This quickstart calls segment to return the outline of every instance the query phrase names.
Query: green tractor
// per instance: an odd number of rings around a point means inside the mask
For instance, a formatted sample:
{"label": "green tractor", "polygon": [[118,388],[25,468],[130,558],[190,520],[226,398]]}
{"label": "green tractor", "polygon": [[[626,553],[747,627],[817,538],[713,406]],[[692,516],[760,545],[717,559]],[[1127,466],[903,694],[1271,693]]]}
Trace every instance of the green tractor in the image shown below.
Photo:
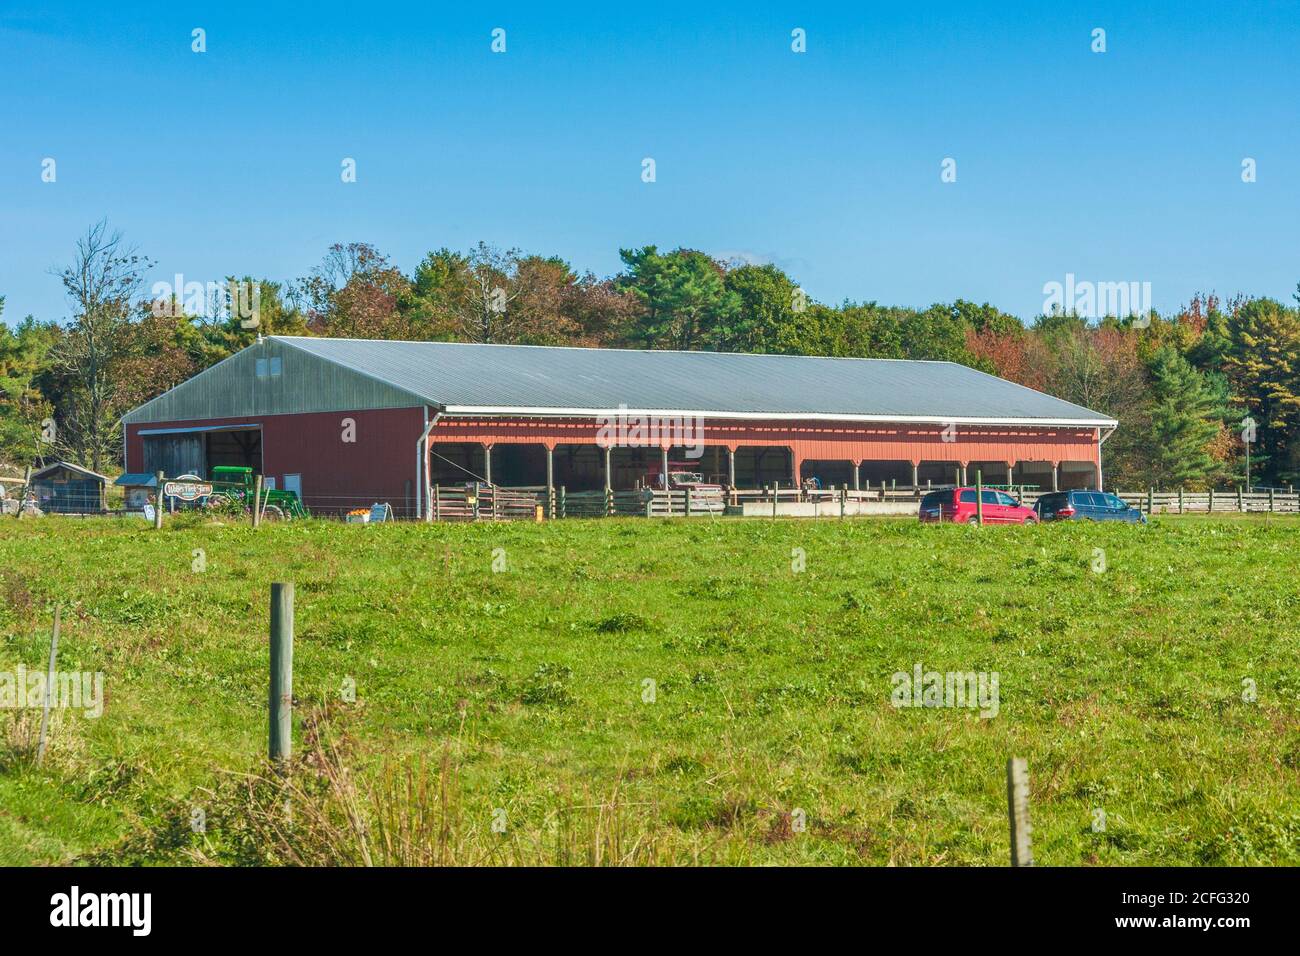
{"label": "green tractor", "polygon": [[[240,466],[216,466],[211,469],[211,482],[213,491],[207,502],[207,507],[221,510],[230,509],[248,513],[252,509],[255,492],[255,476],[252,468]],[[310,517],[308,513],[295,492],[264,488],[262,492],[262,516],[272,520]]]}

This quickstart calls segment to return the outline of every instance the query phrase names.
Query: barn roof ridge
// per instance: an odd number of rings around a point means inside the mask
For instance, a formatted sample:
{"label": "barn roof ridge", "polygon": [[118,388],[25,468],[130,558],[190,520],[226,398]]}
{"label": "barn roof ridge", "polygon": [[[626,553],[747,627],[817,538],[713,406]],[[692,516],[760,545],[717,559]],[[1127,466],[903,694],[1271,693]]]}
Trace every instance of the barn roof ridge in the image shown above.
{"label": "barn roof ridge", "polygon": [[436,340],[388,339],[335,336],[273,335],[265,335],[266,339],[313,342],[368,343],[385,343],[411,345],[453,346],[475,348],[523,349],[630,354],[727,356],[755,356],[769,358],[833,360],[851,362],[877,362],[957,365],[964,368],[970,368],[948,359],[917,359],[882,357],[809,355],[773,352],[745,352],[675,349],[661,349],[537,344],[492,342],[486,343]]}
{"label": "barn roof ridge", "polygon": [[[623,409],[698,416],[809,419],[1112,427],[1118,423],[1112,417],[971,367],[952,361],[580,347],[271,335],[265,338],[426,401],[452,414],[582,415]],[[779,380],[770,364],[782,358]],[[877,373],[867,378],[857,373],[869,369]],[[848,360],[826,365],[831,358]]]}

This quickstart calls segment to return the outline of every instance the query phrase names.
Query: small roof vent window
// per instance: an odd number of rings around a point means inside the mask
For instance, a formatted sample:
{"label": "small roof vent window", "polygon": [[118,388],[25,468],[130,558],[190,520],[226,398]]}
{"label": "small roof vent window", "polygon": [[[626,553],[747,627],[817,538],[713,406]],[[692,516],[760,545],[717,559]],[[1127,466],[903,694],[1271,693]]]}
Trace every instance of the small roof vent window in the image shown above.
{"label": "small roof vent window", "polygon": [[255,376],[261,378],[280,376],[282,369],[282,359],[278,356],[268,358],[259,358],[255,360]]}

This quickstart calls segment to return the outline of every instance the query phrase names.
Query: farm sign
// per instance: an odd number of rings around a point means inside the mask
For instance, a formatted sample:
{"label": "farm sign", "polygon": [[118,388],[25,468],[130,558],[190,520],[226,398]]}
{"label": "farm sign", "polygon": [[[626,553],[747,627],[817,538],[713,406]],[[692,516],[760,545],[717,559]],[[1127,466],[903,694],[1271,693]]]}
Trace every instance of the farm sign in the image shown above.
{"label": "farm sign", "polygon": [[176,498],[187,502],[210,496],[214,490],[211,484],[200,480],[197,476],[186,475],[174,480],[165,482],[163,488],[163,496]]}

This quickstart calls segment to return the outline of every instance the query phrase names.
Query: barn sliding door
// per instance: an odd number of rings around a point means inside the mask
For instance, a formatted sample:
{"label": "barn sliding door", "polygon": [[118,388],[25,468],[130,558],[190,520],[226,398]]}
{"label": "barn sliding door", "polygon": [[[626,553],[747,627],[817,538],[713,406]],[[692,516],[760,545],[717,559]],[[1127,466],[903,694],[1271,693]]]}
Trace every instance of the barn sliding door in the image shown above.
{"label": "barn sliding door", "polygon": [[176,434],[178,435],[146,436],[144,440],[144,471],[151,474],[161,471],[169,478],[191,473],[206,479],[205,435],[201,434]]}

